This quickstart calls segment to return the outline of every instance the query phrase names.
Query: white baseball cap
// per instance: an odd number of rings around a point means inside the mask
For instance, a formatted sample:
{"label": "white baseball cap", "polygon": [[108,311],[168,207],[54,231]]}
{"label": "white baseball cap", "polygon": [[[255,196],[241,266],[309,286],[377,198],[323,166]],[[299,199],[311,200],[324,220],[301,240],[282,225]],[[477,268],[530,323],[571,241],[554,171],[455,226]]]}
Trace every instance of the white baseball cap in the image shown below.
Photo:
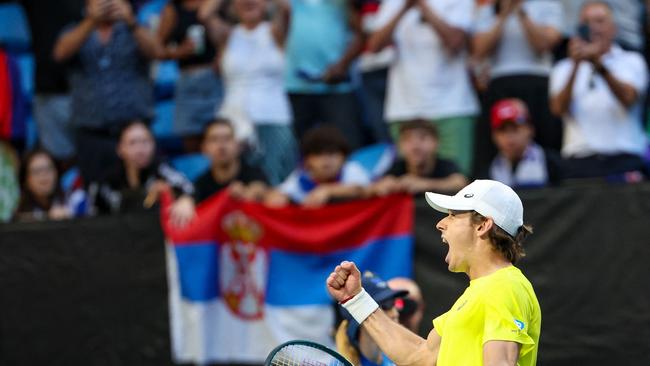
{"label": "white baseball cap", "polygon": [[446,195],[429,192],[425,192],[425,197],[430,206],[441,212],[446,213],[450,210],[467,211],[473,210],[486,217],[492,218],[495,224],[514,237],[523,223],[523,205],[518,195],[508,186],[500,182],[491,180],[476,180],[465,187],[453,196]]}

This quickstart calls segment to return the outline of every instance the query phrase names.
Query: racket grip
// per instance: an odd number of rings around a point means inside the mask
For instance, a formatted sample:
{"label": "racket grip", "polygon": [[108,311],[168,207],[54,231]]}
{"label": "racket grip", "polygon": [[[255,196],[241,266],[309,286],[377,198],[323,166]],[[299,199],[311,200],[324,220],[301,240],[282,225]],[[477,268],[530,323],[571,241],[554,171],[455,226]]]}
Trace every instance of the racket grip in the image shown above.
{"label": "racket grip", "polygon": [[356,321],[360,324],[368,318],[379,306],[373,298],[362,288],[361,292],[356,295],[352,298],[347,301],[342,305],[352,316]]}

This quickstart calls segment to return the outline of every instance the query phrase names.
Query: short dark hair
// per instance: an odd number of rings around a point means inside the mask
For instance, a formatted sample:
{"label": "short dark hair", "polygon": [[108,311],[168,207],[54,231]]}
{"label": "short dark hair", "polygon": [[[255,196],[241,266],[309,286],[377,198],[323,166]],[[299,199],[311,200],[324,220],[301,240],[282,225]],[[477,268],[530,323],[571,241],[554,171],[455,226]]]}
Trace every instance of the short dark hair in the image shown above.
{"label": "short dark hair", "polygon": [[231,129],[233,135],[235,134],[235,130],[234,126],[230,120],[226,118],[218,117],[205,124],[202,131],[201,136],[201,141],[204,141],[209,131],[212,127],[222,125],[220,126],[225,126]]}
{"label": "short dark hair", "polygon": [[399,128],[399,134],[400,136],[407,131],[414,130],[420,130],[428,134],[437,140],[439,139],[439,134],[438,130],[434,124],[426,120],[422,119],[414,119],[400,123]]}
{"label": "short dark hair", "polygon": [[332,125],[320,125],[306,132],[302,138],[300,146],[300,151],[303,158],[312,155],[318,155],[324,153],[341,153],[346,157],[350,152],[350,145],[339,129]]}
{"label": "short dark hair", "polygon": [[[498,252],[500,252],[503,257],[513,264],[515,264],[526,255],[522,243],[533,231],[532,227],[528,225],[523,225],[518,229],[517,233],[514,237],[495,224],[488,234],[488,236],[492,244]],[[471,222],[476,226],[486,220],[486,217],[475,211],[472,211]]]}

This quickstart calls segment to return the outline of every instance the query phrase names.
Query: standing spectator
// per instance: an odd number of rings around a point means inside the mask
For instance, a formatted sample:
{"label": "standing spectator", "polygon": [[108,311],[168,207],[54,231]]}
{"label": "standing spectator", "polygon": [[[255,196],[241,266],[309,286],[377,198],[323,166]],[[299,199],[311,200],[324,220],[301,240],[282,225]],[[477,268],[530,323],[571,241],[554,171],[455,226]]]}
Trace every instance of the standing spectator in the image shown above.
{"label": "standing spectator", "polygon": [[553,150],[545,149],[533,141],[535,129],[531,122],[531,118],[527,108],[523,101],[518,99],[505,99],[497,102],[492,108],[491,115],[492,137],[498,149],[498,153],[492,162],[490,168],[489,179],[499,181],[513,188],[535,188],[558,183],[561,178],[561,160],[558,153]]}
{"label": "standing spectator", "polygon": [[[569,45],[569,58],[558,63],[552,71],[550,90],[552,112],[564,119],[565,136],[562,154],[567,160],[566,171],[567,177],[574,178],[606,176],[642,171],[643,167],[642,157],[646,149],[646,140],[640,121],[642,100],[647,87],[647,67],[642,56],[638,53],[624,50],[614,43],[616,31],[612,10],[606,2],[596,1],[588,3],[583,7],[580,18],[587,31],[583,38],[572,38]],[[625,175],[631,179],[639,174]]]}
{"label": "standing spectator", "polygon": [[220,104],[223,92],[221,82],[212,67],[216,53],[214,44],[211,40],[204,24],[199,18],[198,12],[205,0],[174,0],[167,3],[163,9],[158,30],[158,37],[161,43],[166,45],[162,54],[163,59],[176,60],[181,72],[176,84],[175,95],[174,124],[174,133],[184,137],[186,151],[198,150],[198,141],[204,125],[212,119],[214,110]]}
{"label": "standing spectator", "polygon": [[385,113],[385,118],[390,124],[391,133],[396,141],[400,122],[416,119],[425,119],[436,125],[441,134],[440,156],[456,161],[464,173],[469,173],[473,157],[475,118],[480,108],[470,82],[467,66],[467,32],[471,28],[474,0],[385,0],[381,5],[377,21],[378,30],[369,39],[369,51],[376,52],[393,42],[397,53],[397,58],[390,68]]}
{"label": "standing spectator", "polygon": [[18,159],[15,151],[10,144],[0,139],[0,223],[9,221],[13,215],[20,196],[19,185],[17,177],[18,165],[19,167]]}
{"label": "standing spectator", "polygon": [[406,192],[414,194],[427,191],[444,192],[456,192],[467,185],[467,180],[454,162],[438,157],[438,151],[439,139],[436,127],[424,119],[400,123],[399,140],[399,148],[402,158],[396,161],[389,170],[386,176],[371,186],[371,192],[381,196],[397,192]]}
{"label": "standing spectator", "polygon": [[43,220],[47,219],[56,220],[71,218],[74,211],[67,204],[66,200],[59,183],[59,173],[54,160],[52,156],[44,150],[34,150],[27,153],[21,164],[19,177],[22,191],[19,205],[14,218],[19,221],[24,221]]}
{"label": "standing spectator", "polygon": [[54,59],[60,62],[69,61],[71,69],[70,80],[72,100],[72,123],[76,131],[76,143],[78,162],[83,177],[86,183],[99,180],[103,167],[112,165],[115,160],[115,146],[121,123],[135,119],[148,119],[152,116],[153,98],[152,88],[148,76],[148,61],[160,53],[160,48],[148,30],[138,25],[127,0],[87,0],[85,18],[60,36],[54,48]]}
{"label": "standing spectator", "polygon": [[499,0],[494,4],[484,5],[480,7],[473,43],[473,56],[477,59],[489,59],[491,65],[490,80],[485,96],[482,121],[477,130],[477,171],[481,171],[495,153],[495,148],[490,142],[490,111],[496,101],[506,98],[517,98],[524,101],[534,117],[535,139],[541,146],[559,151],[562,143],[562,125],[550,113],[548,97],[548,81],[553,62],[553,48],[561,41],[562,13],[561,4],[556,0]]}
{"label": "standing spectator", "polygon": [[92,185],[91,192],[96,206],[100,213],[120,213],[137,211],[151,207],[157,200],[160,193],[169,186],[174,189],[177,198],[171,207],[171,219],[174,225],[182,226],[189,222],[195,215],[193,195],[194,191],[192,183],[180,173],[176,171],[167,164],[159,161],[155,158],[155,141],[151,132],[147,125],[137,119],[123,126],[118,136],[117,154],[121,160],[107,171],[101,182]]}
{"label": "standing spectator", "polygon": [[229,189],[231,196],[240,199],[250,201],[260,201],[266,193],[268,180],[263,172],[256,167],[250,165],[246,160],[241,158],[241,146],[235,136],[234,128],[228,120],[222,119],[215,119],[205,127],[202,140],[202,152],[211,162],[210,169],[197,179],[195,185],[195,198],[197,202],[201,202],[224,189]]}
{"label": "standing spectator", "polygon": [[399,313],[399,322],[414,333],[419,333],[421,322],[424,316],[425,305],[421,289],[415,281],[409,278],[401,277],[396,277],[387,281],[388,286],[393,290],[407,290],[409,294],[400,300],[396,300],[395,306]]}
{"label": "standing spectator", "polygon": [[71,164],[75,154],[74,143],[74,130],[71,124],[69,86],[64,65],[53,61],[52,52],[58,36],[63,28],[71,22],[77,21],[85,0],[40,1],[36,0],[19,0],[25,11],[28,19],[35,62],[35,93],[33,103],[33,113],[38,131],[38,137],[40,146],[50,153],[56,160],[66,166]]}
{"label": "standing spectator", "polygon": [[294,119],[294,128],[298,139],[302,139],[305,132],[318,124],[335,124],[342,132],[353,149],[358,148],[362,142],[359,109],[357,98],[353,93],[350,66],[363,49],[363,37],[359,14],[351,0],[291,0],[291,12],[289,32],[287,42],[287,58],[286,87],[289,93]]}
{"label": "standing spectator", "polygon": [[[369,126],[372,133],[372,140],[376,142],[387,142],[392,141],[384,118],[384,108],[386,93],[388,74],[388,70],[396,55],[393,46],[388,46],[377,52],[370,52],[366,47],[359,58],[359,68],[361,72],[362,90],[362,96],[364,104],[364,111],[365,121]],[[361,18],[362,29],[365,36],[369,36],[374,32],[378,30],[377,25],[377,17],[381,0],[356,0],[356,6],[359,10]]]}
{"label": "standing spectator", "polygon": [[[226,88],[226,93],[223,104],[218,111],[218,115],[232,121],[237,128],[243,126],[253,126],[257,146],[254,150],[271,184],[278,184],[288,175],[295,166],[297,158],[296,143],[290,126],[291,120],[290,104],[283,83],[285,69],[284,46],[288,26],[289,8],[284,0],[276,0],[276,11],[271,21],[266,21],[267,5],[264,0],[234,0],[233,5],[233,13],[239,21],[235,26],[231,26],[216,15],[212,16],[208,23],[218,41],[221,57],[220,64]],[[213,14],[220,5],[222,0],[206,0],[202,13]]]}
{"label": "standing spectator", "polygon": [[346,139],[338,129],[331,125],[323,125],[308,131],[301,142],[302,166],[293,171],[289,177],[274,191],[266,196],[266,203],[271,206],[284,206],[290,201],[309,207],[318,207],[334,201],[361,198],[365,196],[367,187],[370,183],[370,179],[367,173],[359,164],[352,162],[345,162],[350,150]]}

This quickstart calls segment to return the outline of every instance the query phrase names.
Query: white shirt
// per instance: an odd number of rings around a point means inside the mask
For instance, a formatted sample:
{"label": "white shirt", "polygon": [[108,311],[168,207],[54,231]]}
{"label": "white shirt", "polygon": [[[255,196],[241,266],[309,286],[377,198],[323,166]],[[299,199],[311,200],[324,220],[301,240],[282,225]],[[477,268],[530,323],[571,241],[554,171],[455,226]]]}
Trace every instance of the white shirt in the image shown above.
{"label": "white shirt", "polygon": [[[390,67],[385,110],[385,119],[390,122],[402,121],[416,118],[435,119],[476,115],[480,109],[470,81],[467,64],[467,52],[463,50],[452,57],[444,47],[442,41],[431,25],[423,21],[419,9],[411,8],[400,20],[393,34],[394,45],[397,53],[396,59]],[[472,25],[474,5],[474,0],[426,0],[429,6],[450,25],[468,31]],[[391,21],[403,6],[405,0],[386,0],[381,4],[377,20],[377,26],[382,27]]]}
{"label": "white shirt", "polygon": [[490,168],[490,179],[496,180],[509,186],[514,187],[540,187],[548,184],[549,178],[545,152],[538,144],[531,143],[525,151],[522,159],[518,164],[515,170],[513,171],[511,162],[501,154],[497,155],[492,162]]}
{"label": "white shirt", "polygon": [[[315,187],[315,183],[310,179],[302,168],[298,168],[292,172],[278,188],[282,192],[290,197],[295,203],[302,203],[311,190]],[[370,184],[371,180],[367,172],[362,166],[355,162],[346,162],[342,168],[338,183],[343,184],[365,186]]]}
{"label": "white shirt", "polygon": [[[548,76],[552,67],[552,55],[550,51],[541,55],[536,52],[530,44],[526,35],[525,30],[517,14],[510,14],[505,22],[501,38],[491,58],[492,67],[491,78],[523,74],[527,75]],[[560,33],[562,25],[562,9],[561,4],[553,0],[526,1],[522,5],[525,12],[534,24],[555,28]],[[490,4],[479,7],[476,32],[480,33],[491,30],[497,21],[494,5]]]}
{"label": "white shirt", "polygon": [[[564,138],[562,155],[566,157],[583,157],[595,154],[609,154],[628,153],[642,156],[646,148],[646,138],[641,125],[642,100],[647,84],[647,67],[643,58],[639,53],[625,51],[614,44],[609,52],[602,57],[602,62],[610,73],[619,80],[634,87],[639,96],[635,104],[630,108],[625,108],[613,93],[604,79],[594,71],[591,63],[582,62],[579,66],[573,88],[572,97],[568,112],[563,116],[564,124]],[[550,82],[550,92],[552,96],[558,94],[568,82],[574,63],[572,59],[564,59],[555,66],[552,72]]]}
{"label": "white shirt", "polygon": [[231,119],[236,126],[244,124],[276,124],[287,125],[291,122],[290,106],[284,87],[284,80],[285,60],[283,50],[279,48],[272,36],[270,22],[263,22],[251,31],[240,25],[234,27],[228,39],[221,62],[223,80],[225,85],[225,93],[224,100],[219,110],[218,115]]}

